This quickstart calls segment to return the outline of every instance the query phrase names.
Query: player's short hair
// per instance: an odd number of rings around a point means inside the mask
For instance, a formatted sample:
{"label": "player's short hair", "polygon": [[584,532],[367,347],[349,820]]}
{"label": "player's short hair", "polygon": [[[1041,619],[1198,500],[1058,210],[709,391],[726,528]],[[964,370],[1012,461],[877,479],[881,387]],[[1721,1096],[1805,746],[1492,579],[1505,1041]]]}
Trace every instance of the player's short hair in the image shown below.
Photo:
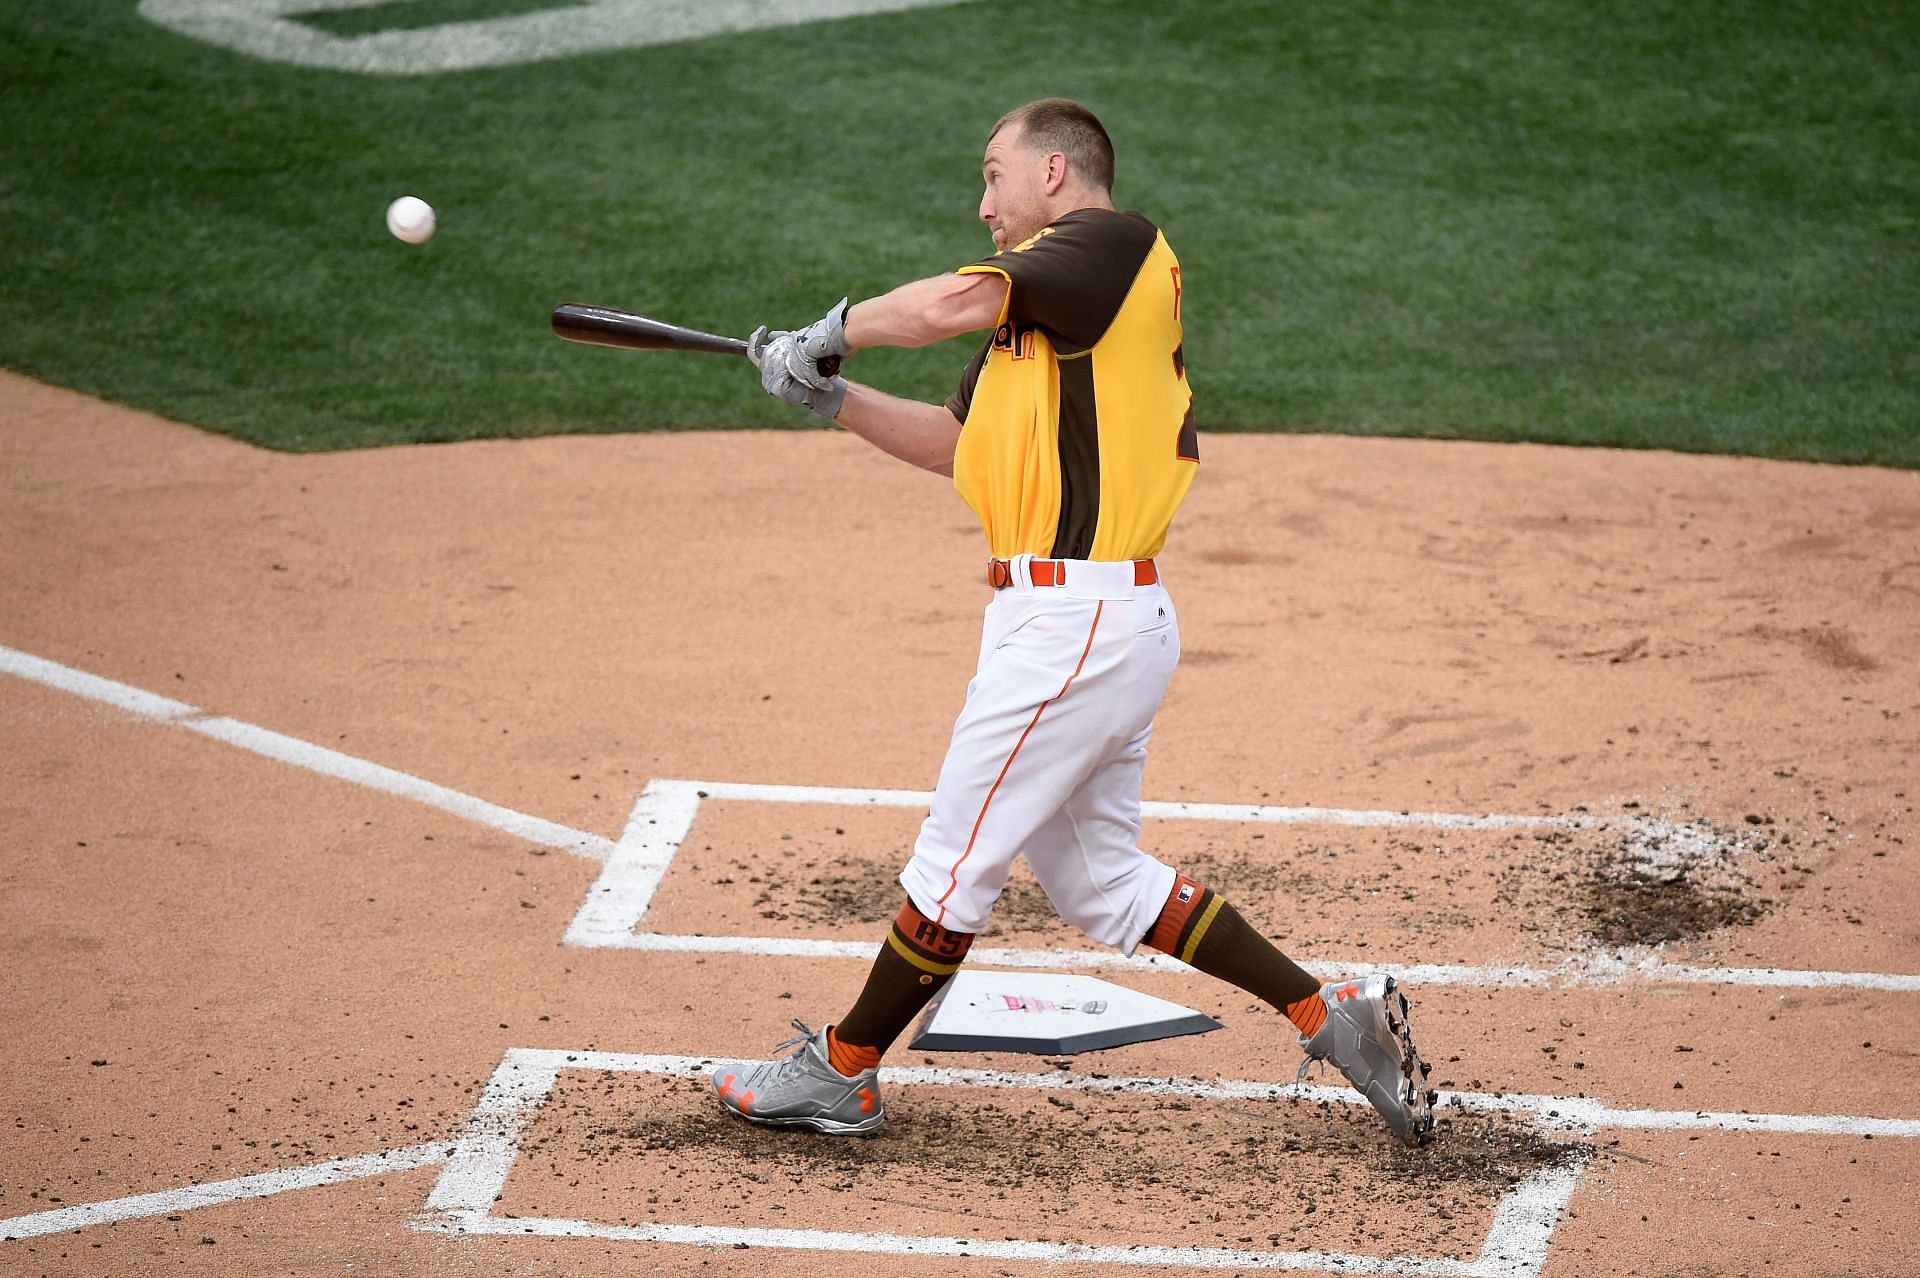
{"label": "player's short hair", "polygon": [[1085,181],[1103,191],[1110,191],[1113,185],[1115,164],[1113,147],[1108,133],[1090,110],[1078,102],[1062,98],[1049,98],[1031,102],[1006,113],[990,130],[988,141],[1010,126],[1019,125],[1023,128],[1022,141],[1026,146],[1047,153],[1058,151],[1065,155],[1072,169]]}

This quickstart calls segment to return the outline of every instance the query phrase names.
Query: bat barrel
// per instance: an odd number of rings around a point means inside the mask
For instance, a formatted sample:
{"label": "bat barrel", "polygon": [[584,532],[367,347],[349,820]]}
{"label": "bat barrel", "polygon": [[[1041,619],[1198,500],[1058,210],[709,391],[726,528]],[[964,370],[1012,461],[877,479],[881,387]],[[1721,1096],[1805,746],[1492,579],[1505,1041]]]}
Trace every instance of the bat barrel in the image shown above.
{"label": "bat barrel", "polygon": [[616,309],[575,303],[567,303],[556,307],[552,315],[552,326],[557,335],[569,341],[629,349],[688,351],[741,356],[746,354],[746,343],[741,340],[685,327]]}

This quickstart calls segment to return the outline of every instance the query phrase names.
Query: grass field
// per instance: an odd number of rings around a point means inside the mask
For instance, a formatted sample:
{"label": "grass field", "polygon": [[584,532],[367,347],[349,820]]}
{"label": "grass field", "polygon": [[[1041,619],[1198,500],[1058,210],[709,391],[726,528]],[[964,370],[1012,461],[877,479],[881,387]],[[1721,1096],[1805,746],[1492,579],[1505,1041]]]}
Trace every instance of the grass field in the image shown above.
{"label": "grass field", "polygon": [[[1102,113],[1120,148],[1119,202],[1160,220],[1183,260],[1190,364],[1204,428],[1409,434],[1653,447],[1920,466],[1920,50],[1903,0],[1692,5],[1675,0],[1452,0],[1424,5],[1068,3],[1032,8],[971,4],[484,70],[405,78],[296,69],[196,42],[140,19],[131,0],[26,0],[0,13],[0,365],[279,448],[320,449],[477,436],[812,421],[761,396],[743,364],[564,347],[547,333],[546,312],[559,300],[599,301],[727,331],[807,322],[844,293],[867,294],[989,251],[974,211],[984,129],[1004,107],[1051,92],[1081,97]],[[517,0],[419,0],[311,18],[341,35],[540,7]],[[855,373],[889,390],[935,399],[948,391],[964,349],[863,355]],[[380,223],[386,201],[411,191],[439,207],[441,232],[422,249],[392,241]]]}

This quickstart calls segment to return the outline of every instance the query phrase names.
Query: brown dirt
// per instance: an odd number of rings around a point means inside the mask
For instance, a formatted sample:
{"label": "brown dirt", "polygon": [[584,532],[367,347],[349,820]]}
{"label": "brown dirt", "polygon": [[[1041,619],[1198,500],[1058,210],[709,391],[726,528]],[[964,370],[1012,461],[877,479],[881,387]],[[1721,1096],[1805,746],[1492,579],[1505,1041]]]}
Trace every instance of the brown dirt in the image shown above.
{"label": "brown dirt", "polygon": [[[1784,895],[1804,891],[1830,835],[1807,835],[1800,851],[1778,844],[1759,824],[1722,827],[1698,818],[1664,826],[1526,831],[1349,831],[1217,821],[1155,821],[1148,836],[1154,853],[1225,894],[1251,917],[1282,925],[1290,943],[1315,952],[1377,944],[1368,937],[1418,931],[1428,960],[1473,962],[1621,947],[1699,940],[1720,929],[1752,925]],[[649,912],[649,930],[672,933],[865,937],[899,909],[898,867],[909,851],[921,814],[908,810],[713,802],[705,804],[675,868]],[[984,938],[989,943],[1088,948],[1090,943],[1063,925],[1032,875],[1018,865]]]}
{"label": "brown dirt", "polygon": [[[1157,728],[1147,790],[1155,799],[1663,818],[1675,839],[1155,823],[1154,850],[1223,887],[1296,953],[1343,964],[1549,962],[1602,945],[1651,944],[1673,962],[1920,972],[1913,761],[1920,752],[1920,475],[1715,458],[1385,440],[1235,437],[1206,440],[1207,464],[1162,560],[1189,647]],[[972,665],[982,590],[978,533],[946,486],[834,434],[634,435],[283,457],[0,374],[0,643],[611,838],[651,777],[928,788]],[[0,989],[16,1016],[0,1046],[0,1218],[454,1136],[510,1045],[710,1055],[763,1052],[794,1014],[831,1018],[859,989],[859,963],[575,950],[559,940],[599,867],[390,796],[314,775],[23,680],[0,675]],[[1545,1149],[1519,1127],[1461,1124],[1430,1152],[1398,1154],[1359,1113],[1290,1105],[1158,1112],[1139,1098],[1050,1104],[904,1088],[889,1136],[845,1150],[716,1125],[690,1089],[652,1094],[629,1078],[591,1112],[553,1108],[549,1144],[508,1182],[516,1201],[609,1218],[668,1173],[684,1220],[742,1219],[741,1176],[836,1175],[866,1192],[750,1202],[790,1226],[906,1229],[1000,1209],[949,1184],[921,1203],[903,1165],[1004,1192],[1019,1208],[998,1235],[1472,1254],[1498,1187]],[[1443,1087],[1589,1094],[1621,1106],[1917,1116],[1920,1001],[1908,993],[1629,984],[1591,989],[1415,989],[1416,1027]],[[1915,1141],[1602,1132],[1545,1273],[1898,1273],[1920,1269],[1905,1217]],[[172,1272],[695,1273],[725,1268],[724,1253],[577,1240],[439,1237],[406,1228],[436,1176],[432,1169],[0,1245],[0,1270],[60,1274]],[[876,938],[918,814],[715,802],[663,882],[648,924],[660,931]],[[1114,1074],[1291,1078],[1293,1036],[1243,994],[1186,974],[1124,978],[1224,1020],[1225,1030],[1083,1057]],[[1080,945],[1021,878],[994,923],[1003,944]],[[930,1278],[1091,1270],[870,1257],[860,1272]],[[817,1274],[819,1255],[754,1253],[755,1274]]]}
{"label": "brown dirt", "polygon": [[[498,1208],[503,1214],[678,1223],[703,1210],[705,1223],[777,1228],[802,1218],[828,1228],[869,1229],[906,1211],[913,1232],[1093,1243],[1118,1235],[1162,1245],[1310,1246],[1318,1233],[1372,1235],[1390,1251],[1449,1254],[1484,1232],[1498,1198],[1529,1173],[1592,1152],[1505,1120],[1456,1115],[1432,1146],[1412,1151],[1394,1144],[1356,1107],[1299,1102],[1198,1102],[1141,1096],[1007,1093],[960,1097],[950,1088],[916,1086],[889,1090],[889,1124],[870,1138],[829,1140],[732,1121],[704,1104],[706,1083],[583,1072],[564,1076],[529,1131],[525,1155]],[[1056,1205],[1043,1214],[1033,1209],[1040,1198]]]}

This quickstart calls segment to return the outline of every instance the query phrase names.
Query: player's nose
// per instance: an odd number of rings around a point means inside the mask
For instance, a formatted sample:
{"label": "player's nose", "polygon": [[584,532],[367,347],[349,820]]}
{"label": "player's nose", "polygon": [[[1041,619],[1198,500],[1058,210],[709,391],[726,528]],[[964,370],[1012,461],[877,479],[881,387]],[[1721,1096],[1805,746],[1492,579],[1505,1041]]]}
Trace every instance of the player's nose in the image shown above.
{"label": "player's nose", "polygon": [[984,192],[979,206],[978,215],[982,220],[991,224],[995,216],[995,210],[990,191]]}

